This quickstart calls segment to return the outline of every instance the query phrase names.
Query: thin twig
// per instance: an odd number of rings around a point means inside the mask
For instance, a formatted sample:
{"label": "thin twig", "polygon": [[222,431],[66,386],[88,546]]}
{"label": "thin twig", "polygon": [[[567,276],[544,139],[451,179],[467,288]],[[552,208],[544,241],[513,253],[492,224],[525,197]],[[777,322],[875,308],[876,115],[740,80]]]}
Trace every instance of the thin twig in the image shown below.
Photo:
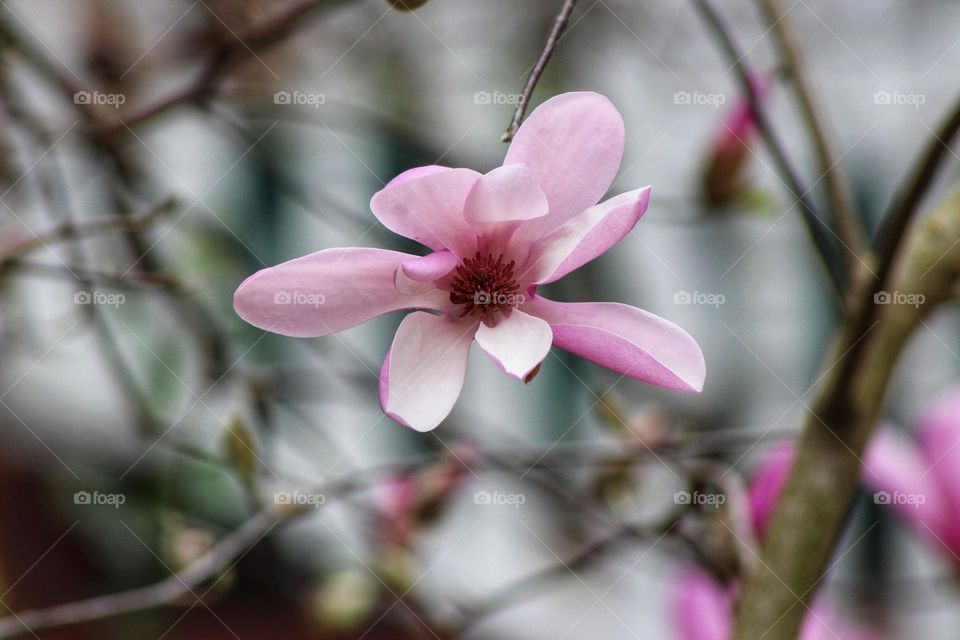
{"label": "thin twig", "polygon": [[751,80],[751,75],[743,60],[745,55],[735,43],[730,32],[708,0],[695,0],[695,5],[716,36],[724,53],[736,72],[742,90],[747,98],[758,129],[768,148],[777,170],[800,207],[802,216],[812,240],[825,265],[832,284],[840,300],[843,300],[848,278],[842,263],[838,258],[829,228],[817,213],[807,196],[808,190],[804,188],[775,133],[763,105]]}
{"label": "thin twig", "polygon": [[264,536],[278,523],[302,512],[298,511],[282,511],[276,508],[263,510],[221,541],[206,554],[183,570],[162,581],[145,587],[47,608],[17,612],[0,619],[0,638],[9,638],[48,629],[113,617],[118,615],[146,610],[174,602],[187,595],[193,595],[193,589],[215,575],[228,569],[235,559]]}
{"label": "thin twig", "polygon": [[787,15],[778,0],[760,0],[777,38],[785,67],[793,81],[800,107],[818,159],[820,173],[823,177],[827,196],[831,205],[838,235],[846,251],[840,251],[846,259],[848,273],[853,273],[865,251],[864,242],[849,189],[829,138],[824,118],[818,106],[813,87],[805,68],[801,51]]}
{"label": "thin twig", "polygon": [[65,222],[48,231],[36,233],[32,238],[21,242],[0,254],[0,269],[6,268],[35,250],[63,240],[68,240],[118,232],[126,232],[145,229],[162,216],[172,211],[176,200],[168,199],[139,214],[121,217],[114,216],[75,222]]}
{"label": "thin twig", "polygon": [[213,52],[195,79],[157,101],[123,117],[123,121],[110,125],[102,133],[112,135],[146,122],[183,104],[199,100],[215,92],[221,78],[246,54],[263,50],[281,41],[295,29],[316,10],[343,4],[349,0],[306,0],[289,6],[261,23],[227,36],[213,48]]}
{"label": "thin twig", "polygon": [[510,125],[501,138],[503,142],[510,142],[522,123],[527,107],[537,84],[558,43],[560,38],[568,23],[577,0],[565,0],[559,13],[556,17],[543,49],[531,72],[525,85]]}

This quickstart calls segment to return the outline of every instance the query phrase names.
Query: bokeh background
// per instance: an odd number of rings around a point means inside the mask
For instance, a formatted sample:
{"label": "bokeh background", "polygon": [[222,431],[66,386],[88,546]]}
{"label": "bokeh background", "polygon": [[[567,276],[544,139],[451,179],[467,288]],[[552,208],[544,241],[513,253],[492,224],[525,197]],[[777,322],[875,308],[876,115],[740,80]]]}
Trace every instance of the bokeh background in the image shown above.
{"label": "bokeh background", "polygon": [[[252,271],[323,248],[352,245],[417,250],[376,224],[368,206],[370,196],[404,168],[435,163],[487,171],[502,162],[502,134],[561,2],[433,0],[414,13],[397,11],[381,0],[302,3],[277,0],[6,0],[0,9],[0,247],[0,601],[6,612],[44,607],[169,580],[285,492],[318,507],[263,530],[220,571],[163,607],[34,635],[44,638],[673,638],[675,575],[690,563],[722,564],[731,543],[718,533],[719,511],[690,514],[666,536],[661,529],[677,509],[675,494],[709,477],[735,495],[765,451],[794,435],[805,415],[837,314],[793,203],[758,140],[744,159],[742,191],[721,206],[704,197],[703,176],[724,117],[739,98],[735,75],[690,1],[581,0],[534,96],[533,104],[567,90],[605,93],[624,115],[627,152],[611,194],[653,184],[650,211],[621,245],[547,291],[558,300],[615,300],[648,309],[683,326],[703,346],[709,375],[702,395],[677,395],[628,380],[555,350],[529,386],[504,377],[485,357],[472,357],[461,401],[448,421],[429,435],[414,433],[380,414],[376,376],[401,314],[391,314],[336,336],[301,341],[265,334],[234,316],[231,292]],[[864,223],[872,226],[958,88],[960,5],[948,0],[798,0],[786,4]],[[921,545],[864,492],[825,589],[847,619],[870,622],[891,638],[956,638],[958,591],[943,556]],[[941,310],[912,341],[892,388],[888,417],[905,428],[958,375],[957,315]],[[753,1],[716,1],[753,67],[773,79],[766,105],[807,184],[817,184],[818,171],[792,94],[778,76],[779,57],[767,22]],[[268,43],[246,37],[298,4],[316,4]],[[149,116],[146,111],[194,85],[207,88]],[[959,176],[953,163],[937,188],[943,194]]]}

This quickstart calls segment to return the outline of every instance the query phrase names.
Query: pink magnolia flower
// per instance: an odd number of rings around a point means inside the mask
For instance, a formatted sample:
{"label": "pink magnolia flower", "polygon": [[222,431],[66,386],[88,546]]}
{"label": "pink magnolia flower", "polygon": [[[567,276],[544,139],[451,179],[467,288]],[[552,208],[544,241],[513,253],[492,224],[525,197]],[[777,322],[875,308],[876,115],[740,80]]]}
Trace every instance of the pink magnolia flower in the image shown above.
{"label": "pink magnolia flower", "polygon": [[377,219],[392,231],[425,245],[432,251],[423,256],[371,248],[326,249],[258,272],[239,285],[233,303],[239,316],[265,330],[296,337],[321,336],[345,330],[375,316],[400,309],[428,309],[411,313],[402,320],[380,373],[380,400],[383,410],[395,420],[420,431],[432,430],[449,414],[462,388],[469,349],[473,341],[509,376],[529,381],[553,344],[629,377],[674,390],[700,391],[706,374],[702,353],[694,340],[674,324],[640,309],[616,303],[560,303],[538,296],[536,286],[555,281],[610,249],[630,232],[647,208],[650,187],[636,189],[597,204],[615,178],[624,147],[624,123],[608,99],[595,93],[568,93],[554,97],[536,109],[518,131],[502,165],[483,175],[469,169],[426,166],[403,172],[372,197],[371,208]]}
{"label": "pink magnolia flower", "polygon": [[877,492],[874,497],[876,502],[887,504],[925,540],[952,559],[956,567],[960,570],[960,388],[948,392],[935,402],[920,418],[915,441],[886,425],[881,426],[870,442],[864,460],[863,481]]}
{"label": "pink magnolia flower", "polygon": [[[727,640],[731,637],[735,607],[740,587],[736,582],[725,584],[701,568],[687,568],[679,577],[674,586],[673,613],[678,640]],[[794,456],[792,445],[784,444],[776,447],[769,452],[754,472],[748,487],[750,520],[758,539],[762,541],[774,507],[788,475]],[[829,604],[821,599],[814,602],[806,616],[799,636],[799,640],[875,640],[876,635],[869,631],[849,626]]]}

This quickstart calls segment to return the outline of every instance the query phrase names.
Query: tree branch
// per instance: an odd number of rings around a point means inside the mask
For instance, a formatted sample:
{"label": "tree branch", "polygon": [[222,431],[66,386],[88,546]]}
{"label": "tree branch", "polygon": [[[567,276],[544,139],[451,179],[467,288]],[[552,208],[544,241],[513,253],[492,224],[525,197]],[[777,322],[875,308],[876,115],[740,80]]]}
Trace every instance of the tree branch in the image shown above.
{"label": "tree branch", "polygon": [[838,259],[832,238],[832,232],[820,217],[807,197],[807,193],[776,135],[750,78],[750,73],[743,60],[744,55],[734,41],[731,34],[708,0],[695,0],[695,6],[716,36],[727,58],[735,70],[742,90],[748,100],[759,131],[767,146],[778,172],[800,207],[802,216],[815,247],[823,260],[832,284],[839,298],[843,300],[848,278],[843,265]]}
{"label": "tree branch", "polygon": [[801,111],[804,117],[818,160],[820,173],[823,177],[839,237],[844,249],[841,253],[846,259],[848,273],[853,273],[858,267],[857,263],[864,253],[864,243],[849,190],[827,134],[824,119],[817,104],[812,84],[805,70],[801,51],[785,11],[778,0],[761,0],[769,21],[778,41],[785,65],[793,82]]}
{"label": "tree branch", "polygon": [[556,17],[543,49],[533,68],[523,89],[520,100],[515,111],[510,125],[504,133],[501,139],[504,142],[510,142],[522,123],[528,105],[536,86],[560,39],[568,23],[577,0],[565,0],[559,13]]}

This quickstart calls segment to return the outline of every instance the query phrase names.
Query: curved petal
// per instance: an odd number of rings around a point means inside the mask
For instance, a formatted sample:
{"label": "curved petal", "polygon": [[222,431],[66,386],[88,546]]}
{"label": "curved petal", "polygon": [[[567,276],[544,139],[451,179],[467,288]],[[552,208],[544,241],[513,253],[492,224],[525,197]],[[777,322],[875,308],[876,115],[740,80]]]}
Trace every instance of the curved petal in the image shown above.
{"label": "curved petal", "polygon": [[469,222],[478,224],[528,220],[544,216],[548,211],[547,199],[530,170],[524,164],[510,164],[499,167],[480,177],[473,185],[465,202],[464,215]]}
{"label": "curved petal", "polygon": [[688,334],[672,323],[651,313],[626,305],[615,303],[559,303],[540,297],[535,297],[523,307],[526,312],[546,320],[550,324],[554,337],[554,345],[627,376],[669,389],[683,391],[701,391],[705,376],[705,363],[699,346]]}
{"label": "curved petal", "polygon": [[234,295],[234,307],[239,316],[260,329],[295,337],[312,337],[326,335],[350,328],[378,315],[400,309],[418,308],[445,309],[445,293],[435,288],[410,296],[397,291],[394,284],[394,275],[402,262],[416,257],[409,254],[373,248],[335,248],[321,251],[259,271],[248,278],[239,286]]}
{"label": "curved petal", "polygon": [[607,191],[616,175],[623,154],[625,134],[624,123],[619,113],[606,97],[592,92],[570,92],[553,97],[534,110],[519,129],[506,155],[504,164],[523,163],[530,169],[548,199],[550,212],[546,217],[524,225],[518,232],[529,238],[536,238],[598,202]]}
{"label": "curved petal", "polygon": [[673,615],[678,633],[679,640],[729,640],[732,629],[733,607],[733,597],[730,591],[719,584],[710,575],[699,569],[691,569],[681,575],[675,585],[675,595],[673,599]]}
{"label": "curved petal", "polygon": [[433,282],[450,272],[460,260],[453,253],[448,250],[443,251],[433,252],[425,256],[413,258],[403,261],[396,273],[395,285],[398,291],[405,294],[415,294],[435,288]]}
{"label": "curved petal", "polygon": [[762,540],[764,536],[768,522],[785,483],[793,461],[794,453],[792,445],[786,444],[775,447],[765,454],[758,467],[751,476],[749,487],[750,515],[754,530],[758,540]]}
{"label": "curved petal", "polygon": [[414,312],[405,317],[398,329],[380,374],[380,404],[385,413],[400,423],[420,431],[429,431],[439,425],[451,411],[460,393],[464,379],[469,349],[476,330],[476,323],[457,322],[445,315],[437,316],[424,312]]}
{"label": "curved petal", "polygon": [[449,167],[438,165],[427,165],[409,169],[397,175],[387,183],[386,187],[393,187],[410,180],[432,174],[449,170]]}
{"label": "curved petal", "polygon": [[374,214],[382,224],[395,233],[417,241],[436,251],[449,249],[460,256],[471,255],[476,249],[475,233],[463,216],[463,208],[468,193],[480,174],[469,169],[456,169],[431,166],[410,170],[400,175],[372,197],[370,205]]}
{"label": "curved petal", "polygon": [[864,483],[875,491],[874,501],[881,504],[888,504],[897,514],[935,547],[946,545],[948,551],[960,554],[960,525],[946,495],[930,468],[930,463],[913,441],[891,427],[882,425],[870,441],[864,460],[862,474]]}
{"label": "curved petal", "polygon": [[958,527],[960,527],[960,391],[952,390],[937,399],[931,408],[924,412],[919,422],[917,436],[927,462],[925,474],[937,480],[939,485],[951,504]]}
{"label": "curved petal", "polygon": [[514,309],[508,317],[503,318],[494,328],[481,323],[476,334],[477,343],[495,363],[507,374],[523,381],[539,365],[549,352],[553,336],[549,324],[544,320],[524,313],[518,309]]}
{"label": "curved petal", "polygon": [[532,263],[528,268],[530,281],[542,284],[553,282],[604,253],[620,241],[631,231],[647,209],[651,188],[645,187],[616,196],[592,207],[570,219],[534,245],[530,254]]}

